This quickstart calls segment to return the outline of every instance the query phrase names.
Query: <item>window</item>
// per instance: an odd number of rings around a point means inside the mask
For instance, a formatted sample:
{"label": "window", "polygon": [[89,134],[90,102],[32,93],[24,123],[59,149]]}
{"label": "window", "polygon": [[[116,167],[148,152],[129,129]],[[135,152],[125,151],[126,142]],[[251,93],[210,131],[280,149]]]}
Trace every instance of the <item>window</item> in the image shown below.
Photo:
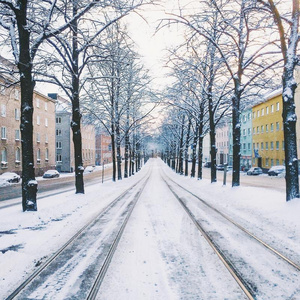
{"label": "window", "polygon": [[271,113],[275,112],[274,111],[274,105],[271,105]]}
{"label": "window", "polygon": [[248,135],[251,135],[251,128],[248,128]]}
{"label": "window", "polygon": [[19,147],[16,148],[15,157],[15,161],[16,163],[20,163],[21,156],[21,152]]}
{"label": "window", "polygon": [[276,150],[279,150],[279,141],[276,141]]}
{"label": "window", "polygon": [[61,154],[57,154],[56,159],[57,162],[62,162],[62,158]]}
{"label": "window", "polygon": [[276,164],[278,167],[279,163],[279,159],[276,159]]}
{"label": "window", "polygon": [[257,113],[257,117],[261,116],[260,115],[260,111],[258,109]]}
{"label": "window", "polygon": [[268,142],[266,142],[266,146],[265,148],[267,151],[269,147],[268,146]]}
{"label": "window", "polygon": [[280,129],[279,122],[276,122],[276,131],[280,131],[278,130]]}
{"label": "window", "polygon": [[15,110],[15,120],[18,120],[16,121],[20,120],[20,116],[19,109],[15,109],[14,112]]}
{"label": "window", "polygon": [[268,132],[268,124],[266,124],[265,127],[265,131]]}
{"label": "window", "polygon": [[246,143],[243,143],[243,149],[246,150]]}
{"label": "window", "polygon": [[62,149],[62,142],[56,142],[56,148],[58,149]]}
{"label": "window", "polygon": [[41,160],[41,155],[40,157],[41,152],[40,154],[40,149],[38,149],[37,152],[37,163],[39,164]]}
{"label": "window", "polygon": [[40,99],[38,98],[36,98],[36,105],[38,109],[40,106]]}
{"label": "window", "polygon": [[48,134],[46,132],[45,137],[45,143],[48,143]]}
{"label": "window", "polygon": [[243,129],[243,136],[246,136],[246,129]]}
{"label": "window", "polygon": [[269,114],[269,107],[266,107],[266,114]]}
{"label": "window", "polygon": [[250,152],[251,148],[251,143],[248,143],[248,149]]}
{"label": "window", "polygon": [[56,123],[59,124],[61,123],[61,117],[56,117]]}
{"label": "window", "polygon": [[246,115],[243,115],[243,122],[246,122]]}
{"label": "window", "polygon": [[15,131],[15,140],[18,141],[20,140],[20,130],[18,129],[16,130]]}
{"label": "window", "polygon": [[272,142],[270,142],[270,149],[273,150],[274,150],[274,143]]}
{"label": "window", "polygon": [[48,105],[47,104],[49,103],[45,102],[44,104],[44,108],[46,112],[48,109]]}
{"label": "window", "polygon": [[280,107],[280,105],[278,101],[276,104],[276,111],[279,111]]}
{"label": "window", "polygon": [[37,116],[37,125],[40,125],[40,116]]}
{"label": "window", "polygon": [[259,126],[257,126],[256,131],[258,135],[259,133]]}
{"label": "window", "polygon": [[38,139],[36,140],[38,144],[39,142],[40,144],[40,133],[37,133],[36,138]]}
{"label": "window", "polygon": [[262,108],[261,111],[261,116],[264,116],[264,108]]}
{"label": "window", "polygon": [[269,166],[269,158],[266,158],[265,162],[266,166]]}
{"label": "window", "polygon": [[56,129],[56,136],[61,136],[62,134],[62,133],[61,129]]}
{"label": "window", "polygon": [[2,167],[4,166],[2,165],[7,166],[7,149],[5,148],[3,148],[1,152],[1,157],[2,155],[1,160],[1,165]]}
{"label": "window", "polygon": [[47,147],[45,150],[45,160],[48,161],[49,159],[49,151]]}
{"label": "window", "polygon": [[282,149],[284,152],[285,149],[285,145],[283,140],[282,142]]}
{"label": "window", "polygon": [[45,126],[48,127],[48,120],[49,119],[45,118]]}
{"label": "window", "polygon": [[264,146],[262,141],[261,144],[261,150],[264,150]]}
{"label": "window", "polygon": [[275,160],[271,159],[271,167],[274,166],[274,161]]}
{"label": "window", "polygon": [[253,112],[253,120],[255,117],[255,112]]}
{"label": "window", "polygon": [[264,126],[262,124],[261,129],[261,133],[265,132],[264,131]]}
{"label": "window", "polygon": [[248,113],[248,120],[252,119],[251,118],[251,113]]}
{"label": "window", "polygon": [[6,106],[7,105],[3,104],[1,106],[1,115],[2,117],[6,117]]}
{"label": "window", "polygon": [[270,131],[273,132],[274,128],[274,124],[272,122],[270,126]]}
{"label": "window", "polygon": [[6,140],[7,138],[6,131],[6,127],[2,126],[1,129],[1,139]]}
{"label": "window", "polygon": [[19,100],[19,90],[15,89],[14,92],[14,98],[17,100]]}

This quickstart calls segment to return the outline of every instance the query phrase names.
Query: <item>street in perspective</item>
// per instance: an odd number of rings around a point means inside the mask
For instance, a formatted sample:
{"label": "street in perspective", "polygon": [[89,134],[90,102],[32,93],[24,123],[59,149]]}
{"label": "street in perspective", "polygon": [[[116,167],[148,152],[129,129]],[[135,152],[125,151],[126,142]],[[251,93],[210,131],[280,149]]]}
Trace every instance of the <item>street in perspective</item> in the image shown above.
{"label": "street in perspective", "polygon": [[300,300],[300,121],[300,62],[299,58],[300,22],[300,0],[216,1],[162,0],[60,1],[0,1],[0,299],[99,300],[161,300]]}

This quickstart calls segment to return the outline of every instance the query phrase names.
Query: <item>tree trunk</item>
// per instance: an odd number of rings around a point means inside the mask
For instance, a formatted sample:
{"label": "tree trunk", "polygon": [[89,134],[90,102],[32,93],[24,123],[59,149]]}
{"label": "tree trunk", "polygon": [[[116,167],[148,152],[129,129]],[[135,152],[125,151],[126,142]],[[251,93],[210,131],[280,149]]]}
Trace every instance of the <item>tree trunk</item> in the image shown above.
{"label": "tree trunk", "polygon": [[239,80],[235,79],[235,90],[234,95],[232,99],[232,119],[233,141],[233,162],[232,183],[232,187],[241,185],[240,184],[240,131],[240,85]]}
{"label": "tree trunk", "polygon": [[202,169],[203,151],[203,132],[204,128],[203,123],[203,117],[204,107],[202,113],[200,113],[200,117],[199,132],[198,134],[199,138],[199,142],[198,159],[198,174],[197,176],[198,180],[202,180]]}
{"label": "tree trunk", "polygon": [[32,63],[29,51],[30,41],[30,32],[27,26],[27,0],[26,3],[21,2],[19,12],[16,14],[20,45],[19,43],[20,53],[18,66],[20,77],[21,99],[21,126],[20,124],[22,147],[22,205],[23,211],[37,211],[37,204],[36,200],[37,190],[37,182],[35,179],[34,165],[33,144],[33,92],[35,84],[32,78]]}
{"label": "tree trunk", "polygon": [[179,154],[179,158],[178,173],[180,173],[180,175],[183,175],[183,163],[184,157],[183,144],[184,134],[185,118],[185,113],[182,118],[181,132],[180,137]]}
{"label": "tree trunk", "polygon": [[189,154],[188,156],[189,144],[190,135],[191,125],[191,118],[189,118],[188,125],[187,133],[186,137],[185,148],[185,176],[188,176],[188,166]]}
{"label": "tree trunk", "polygon": [[194,178],[196,173],[196,167],[197,153],[196,149],[197,150],[198,132],[198,130],[199,124],[197,120],[195,127],[194,135],[193,139],[192,148],[192,162],[191,173],[191,177]]}
{"label": "tree trunk", "polygon": [[289,65],[287,64],[284,69],[283,80],[283,111],[282,115],[284,123],[284,133],[285,155],[286,174],[285,178],[286,182],[286,202],[295,198],[299,198],[299,189],[298,166],[297,147],[296,128],[296,124],[297,118],[295,112],[295,103],[294,99],[295,91],[297,85],[295,82],[293,72],[294,68],[289,68]]}

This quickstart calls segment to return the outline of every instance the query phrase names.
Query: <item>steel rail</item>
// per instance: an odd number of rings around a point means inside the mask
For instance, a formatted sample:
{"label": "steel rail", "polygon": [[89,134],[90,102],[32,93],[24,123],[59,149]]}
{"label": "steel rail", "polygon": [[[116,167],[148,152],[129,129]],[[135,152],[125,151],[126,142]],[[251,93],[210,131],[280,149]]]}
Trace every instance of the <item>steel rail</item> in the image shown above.
{"label": "steel rail", "polygon": [[254,239],[260,244],[267,248],[268,249],[273,253],[289,264],[295,268],[299,271],[300,271],[300,266],[296,263],[265,242],[261,239],[256,236],[245,228],[223,213],[192,192],[187,189],[173,180],[168,176],[165,174],[168,179],[181,188],[193,196],[205,205],[223,217],[228,221],[237,227],[242,231]]}
{"label": "steel rail", "polygon": [[140,190],[138,191],[134,197],[134,200],[128,213],[119,231],[118,232],[116,237],[111,245],[108,253],[102,266],[86,299],[88,300],[92,300],[96,299],[98,292],[103,281],[110,264],[114,254],[115,254],[117,247],[122,236],[126,226],[133,211],[140,197],[140,196],[144,189],[148,181],[150,176],[148,176]]}
{"label": "steel rail", "polygon": [[172,193],[179,202],[186,212],[192,221],[196,226],[213,250],[217,255],[224,265],[225,267],[229,272],[240,287],[249,300],[256,300],[255,295],[250,286],[244,281],[242,277],[239,273],[231,263],[222,252],[220,248],[216,245],[197,220],[195,216],[184,203],[182,200],[175,192],[163,177],[163,180],[166,184]]}
{"label": "steel rail", "polygon": [[45,269],[60,255],[63,251],[77,239],[80,235],[82,233],[94,222],[108,211],[119,201],[128,193],[133,189],[140,183],[142,182],[147,175],[141,179],[134,184],[123,192],[116,198],[104,208],[95,216],[94,216],[78,231],[57,251],[47,260],[36,270],[21,284],[5,299],[9,300],[13,299],[27,286]]}

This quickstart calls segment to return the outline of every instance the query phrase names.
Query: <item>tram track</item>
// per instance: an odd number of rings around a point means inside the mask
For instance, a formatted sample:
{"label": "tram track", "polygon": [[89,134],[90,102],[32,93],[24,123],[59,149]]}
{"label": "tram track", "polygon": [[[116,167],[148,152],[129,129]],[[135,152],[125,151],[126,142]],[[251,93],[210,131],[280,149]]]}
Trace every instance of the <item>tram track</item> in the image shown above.
{"label": "tram track", "polygon": [[[221,218],[241,232],[251,240],[264,248],[268,252],[286,264],[291,269],[291,273],[296,273],[299,277],[300,266],[295,262],[256,236],[248,230],[201,198],[173,180],[165,173],[161,177],[168,187],[169,189],[184,209],[203,236],[223,263],[226,268],[230,273],[248,298],[249,299],[255,299],[260,292],[252,277],[247,278],[245,271],[240,271],[240,267],[236,262],[240,258],[234,258],[234,255],[230,254],[228,249],[223,249],[224,244],[218,242],[222,239],[220,237],[216,238],[219,234],[215,228],[215,232],[207,226],[208,221],[203,215],[208,214],[207,210],[202,210],[202,216],[199,212],[196,212],[195,207],[200,204],[212,213],[217,214],[219,219]],[[191,206],[188,200],[184,197],[180,196],[177,188],[181,189],[184,193],[188,193],[194,199],[199,203]],[[300,294],[300,290],[298,290],[297,295]],[[288,299],[297,299],[295,298],[285,298]],[[193,209],[189,208],[190,205]],[[229,226],[224,224],[223,226]]]}
{"label": "tram track", "polygon": [[[148,173],[144,177],[123,192],[95,216],[75,234],[56,252],[36,270],[6,298],[6,300],[15,299],[32,299],[32,297],[43,297],[37,289],[43,290],[43,287],[51,285],[51,277],[54,276],[59,286],[53,286],[51,291],[56,298],[58,291],[64,294],[63,299],[66,295],[63,286],[66,282],[70,285],[69,279],[64,278],[68,273],[76,279],[74,285],[78,295],[79,299],[95,299],[103,279],[131,214],[149,178]],[[79,268],[84,269],[84,264],[88,262],[87,270],[83,270],[79,280],[75,274],[72,275],[73,265],[75,265],[74,269]],[[83,262],[72,262],[72,257],[77,257],[77,259],[82,259]],[[94,246],[96,250],[94,252],[90,251]],[[95,279],[93,283],[92,277]],[[93,256],[90,259],[89,255]],[[78,284],[80,287],[78,291]],[[82,250],[81,248],[87,248]]]}

